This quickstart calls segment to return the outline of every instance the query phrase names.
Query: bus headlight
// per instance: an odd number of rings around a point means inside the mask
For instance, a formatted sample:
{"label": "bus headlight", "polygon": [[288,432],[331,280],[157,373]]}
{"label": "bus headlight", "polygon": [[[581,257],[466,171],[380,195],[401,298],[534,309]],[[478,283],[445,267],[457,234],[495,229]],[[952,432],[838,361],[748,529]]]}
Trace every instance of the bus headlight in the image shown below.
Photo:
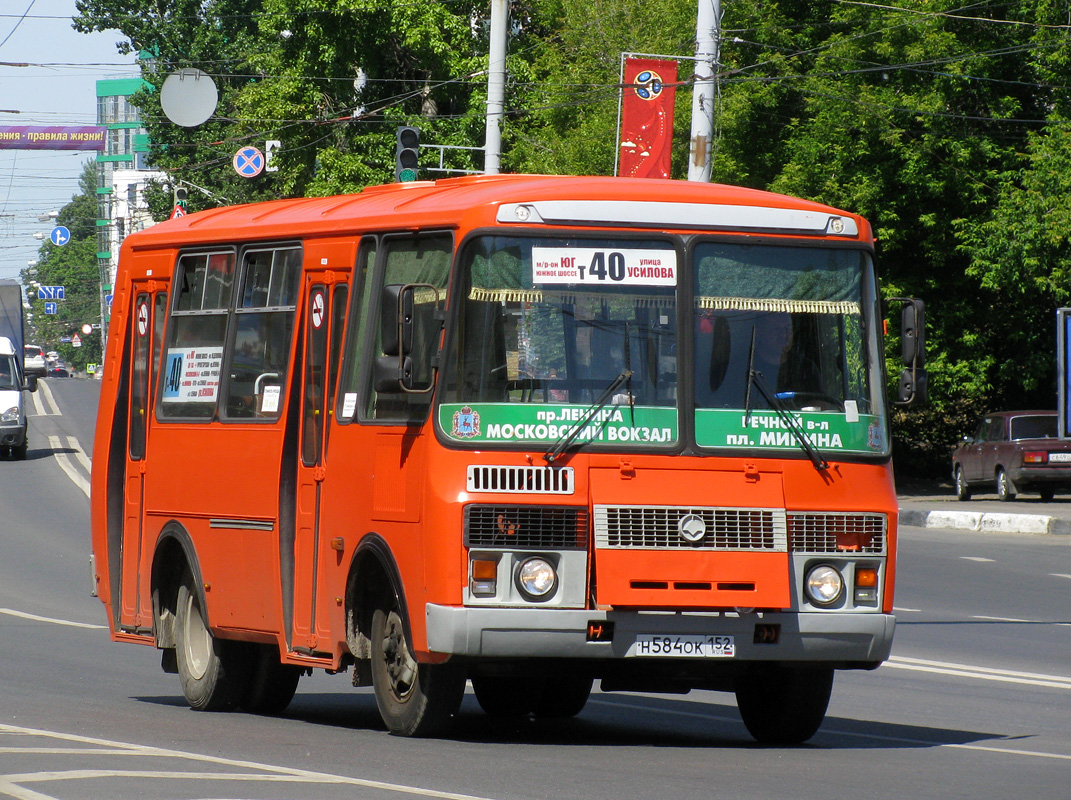
{"label": "bus headlight", "polygon": [[528,599],[538,601],[546,600],[553,595],[557,588],[558,582],[557,572],[553,564],[545,558],[536,556],[528,558],[519,564],[516,570],[516,584],[521,593]]}
{"label": "bus headlight", "polygon": [[809,600],[814,604],[820,606],[828,606],[837,602],[843,593],[844,585],[843,577],[839,571],[830,565],[822,564],[814,567],[808,572],[804,584],[805,592]]}

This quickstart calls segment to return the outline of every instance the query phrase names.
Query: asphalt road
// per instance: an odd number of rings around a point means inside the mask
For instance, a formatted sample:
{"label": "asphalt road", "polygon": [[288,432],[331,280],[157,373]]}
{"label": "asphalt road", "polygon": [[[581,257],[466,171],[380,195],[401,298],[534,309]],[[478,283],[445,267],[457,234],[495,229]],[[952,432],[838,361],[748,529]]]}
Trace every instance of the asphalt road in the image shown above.
{"label": "asphalt road", "polygon": [[450,736],[426,740],[398,739],[383,731],[369,690],[352,689],[347,675],[305,677],[292,706],[281,717],[196,713],[185,707],[176,676],[163,674],[153,648],[109,643],[101,604],[89,596],[88,497],[71,473],[82,476],[91,449],[89,405],[96,405],[92,381],[48,380],[57,412],[34,417],[29,459],[0,464],[0,796],[23,800],[201,798],[272,800],[335,798],[488,798],[492,800],[665,798],[940,798],[1064,800],[1071,767],[1071,537],[903,528],[896,609],[899,622],[892,660],[875,672],[838,674],[826,723],[810,743],[800,748],[763,748],[750,741],[731,696],[697,691],[685,696],[596,693],[579,717],[568,722],[492,722],[468,694]]}

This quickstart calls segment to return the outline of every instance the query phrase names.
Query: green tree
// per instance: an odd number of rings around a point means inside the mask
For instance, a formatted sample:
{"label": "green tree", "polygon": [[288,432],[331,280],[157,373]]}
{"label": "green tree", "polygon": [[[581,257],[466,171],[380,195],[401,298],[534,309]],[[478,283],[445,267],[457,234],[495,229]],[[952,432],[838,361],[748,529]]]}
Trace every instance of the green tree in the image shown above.
{"label": "green tree", "polygon": [[[190,209],[288,196],[334,194],[394,180],[394,130],[400,124],[418,124],[425,144],[470,144],[483,115],[470,113],[475,88],[483,79],[472,79],[486,63],[485,33],[473,23],[483,5],[471,2],[415,3],[401,0],[220,0],[210,3],[188,0],[78,0],[76,26],[85,31],[117,29],[126,37],[120,49],[149,51],[154,57],[143,69],[150,88],[135,96],[152,143],[151,159],[176,182],[184,181],[208,191],[191,191]],[[217,113],[203,125],[182,129],[164,118],[158,92],[168,74],[183,67],[196,67],[210,74],[219,89]],[[237,175],[230,165],[235,152],[246,144],[262,147],[268,139],[282,142],[272,171],[251,180]],[[162,218],[170,208],[171,197],[165,190],[149,197],[156,218]],[[425,154],[430,168],[434,153]]]}

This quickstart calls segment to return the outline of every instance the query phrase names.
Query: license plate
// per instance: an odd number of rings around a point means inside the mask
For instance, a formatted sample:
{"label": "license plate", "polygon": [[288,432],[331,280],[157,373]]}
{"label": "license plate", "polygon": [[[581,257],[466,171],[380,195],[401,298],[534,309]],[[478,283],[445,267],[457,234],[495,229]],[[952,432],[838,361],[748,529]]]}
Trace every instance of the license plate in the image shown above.
{"label": "license plate", "polygon": [[696,658],[735,658],[735,642],[733,636],[721,635],[667,635],[639,634],[625,655],[631,657],[673,657]]}
{"label": "license plate", "polygon": [[1052,462],[1071,462],[1071,452],[1050,452],[1048,461]]}

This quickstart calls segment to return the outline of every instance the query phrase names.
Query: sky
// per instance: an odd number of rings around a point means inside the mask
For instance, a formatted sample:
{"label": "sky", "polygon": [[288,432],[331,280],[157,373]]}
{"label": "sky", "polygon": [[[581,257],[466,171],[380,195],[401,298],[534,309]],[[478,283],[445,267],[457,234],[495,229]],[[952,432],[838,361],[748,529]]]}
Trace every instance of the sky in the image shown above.
{"label": "sky", "polygon": [[[123,36],[116,31],[88,34],[77,33],[72,26],[76,0],[0,0],[0,126],[29,125],[96,125],[96,80],[104,78],[136,76],[138,72],[133,55],[120,55],[115,45]],[[20,271],[36,258],[41,242],[33,238],[34,232],[48,234],[54,224],[38,222],[38,216],[64,207],[79,190],[79,179],[85,165],[95,159],[93,151],[0,150],[0,278],[19,278]],[[14,63],[27,63],[29,67],[9,66]]]}

